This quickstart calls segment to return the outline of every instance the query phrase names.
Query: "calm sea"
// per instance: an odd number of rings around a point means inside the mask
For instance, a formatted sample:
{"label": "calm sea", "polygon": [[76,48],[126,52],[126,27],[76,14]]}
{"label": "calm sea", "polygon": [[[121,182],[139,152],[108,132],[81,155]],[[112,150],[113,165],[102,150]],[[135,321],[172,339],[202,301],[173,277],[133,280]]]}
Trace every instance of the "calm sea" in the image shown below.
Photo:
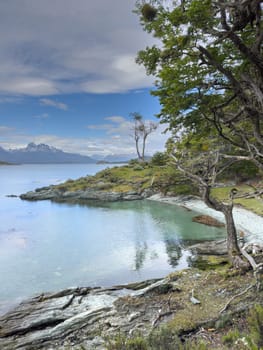
{"label": "calm sea", "polygon": [[48,201],[29,202],[5,196],[12,194],[18,195],[35,188],[51,184],[57,184],[66,180],[93,174],[106,167],[102,165],[80,165],[64,164],[62,165],[34,165],[0,166],[0,313],[4,312],[12,305],[23,299],[39,293],[77,286],[107,286],[160,277],[172,271],[187,267],[189,254],[187,247],[191,241],[222,237],[223,233],[222,229],[208,227],[192,222],[191,218],[196,214],[179,207],[148,201],[125,202],[106,204],[93,203],[86,205],[59,204]]}

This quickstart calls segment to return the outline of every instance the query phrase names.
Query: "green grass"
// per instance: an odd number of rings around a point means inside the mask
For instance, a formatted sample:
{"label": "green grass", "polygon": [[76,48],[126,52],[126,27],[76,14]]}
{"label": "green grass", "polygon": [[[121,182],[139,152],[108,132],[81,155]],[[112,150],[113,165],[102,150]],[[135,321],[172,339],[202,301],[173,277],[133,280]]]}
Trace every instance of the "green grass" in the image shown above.
{"label": "green grass", "polygon": [[[238,185],[236,186],[229,186],[225,187],[215,188],[212,190],[212,194],[215,198],[220,200],[223,201],[229,201],[229,196],[231,189],[235,188],[239,191],[237,195],[241,195],[247,193],[253,192],[253,188],[247,185]],[[259,215],[263,216],[263,199],[261,198],[248,198],[250,199],[242,198],[238,198],[234,200],[234,203],[243,207]]]}
{"label": "green grass", "polygon": [[183,177],[176,170],[173,166],[163,166],[163,167],[146,164],[140,165],[136,164],[134,165],[129,165],[105,169],[94,176],[83,177],[74,181],[73,180],[69,180],[62,184],[54,186],[61,191],[75,191],[88,189],[92,189],[102,191],[125,192],[143,190],[148,188],[152,188],[157,192],[167,193],[169,191],[175,194],[180,194],[191,193],[193,187],[188,185],[180,179]]}
{"label": "green grass", "polygon": [[[89,176],[74,180],[69,180],[55,187],[62,191],[74,191],[92,189],[100,191],[125,192],[143,190],[151,188],[156,192],[160,192],[164,194],[178,195],[189,194],[198,194],[197,188],[196,188],[181,175],[173,165],[161,166],[156,166],[149,164],[134,164],[118,167],[108,168],[101,171],[94,176]],[[247,185],[239,185],[237,186],[231,186],[216,188],[212,190],[212,195],[216,198],[222,201],[229,201],[229,194],[233,187],[237,188],[239,195],[253,191],[253,188]],[[234,203],[254,212],[259,215],[263,216],[263,200],[260,198],[252,198],[248,199],[242,198],[236,198]]]}

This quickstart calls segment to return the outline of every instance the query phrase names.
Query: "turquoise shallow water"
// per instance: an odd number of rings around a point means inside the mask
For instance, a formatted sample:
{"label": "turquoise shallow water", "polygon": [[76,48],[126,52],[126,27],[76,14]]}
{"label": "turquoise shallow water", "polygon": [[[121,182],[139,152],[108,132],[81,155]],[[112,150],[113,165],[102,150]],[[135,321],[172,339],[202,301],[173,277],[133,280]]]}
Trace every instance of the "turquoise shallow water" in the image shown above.
{"label": "turquoise shallow water", "polygon": [[193,223],[190,219],[196,214],[179,207],[148,201],[125,202],[105,204],[91,203],[84,205],[59,204],[48,201],[31,202],[23,201],[18,198],[6,198],[7,194],[19,194],[45,185],[58,183],[70,178],[74,179],[87,174],[91,175],[106,166],[100,165],[36,165],[0,166],[1,185],[0,192],[0,313],[4,312],[11,305],[25,298],[44,291],[50,291],[75,286],[92,286],[101,285],[106,286],[152,278],[162,277],[169,272],[187,267],[189,254],[187,247],[191,242],[222,237],[224,230]]}

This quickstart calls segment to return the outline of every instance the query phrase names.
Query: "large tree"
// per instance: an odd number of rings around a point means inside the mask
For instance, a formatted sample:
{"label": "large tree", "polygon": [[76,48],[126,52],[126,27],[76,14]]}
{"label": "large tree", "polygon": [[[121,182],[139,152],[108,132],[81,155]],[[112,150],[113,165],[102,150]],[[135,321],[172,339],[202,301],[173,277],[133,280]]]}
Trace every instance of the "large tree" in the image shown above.
{"label": "large tree", "polygon": [[203,198],[208,205],[224,213],[227,221],[229,254],[233,262],[236,255],[240,255],[236,240],[236,232],[232,215],[233,203],[232,199],[227,203],[218,203],[212,198],[210,189],[215,180],[220,164],[224,166],[223,160],[249,160],[255,163],[258,168],[263,169],[263,138],[262,134],[263,112],[263,64],[262,45],[263,39],[262,16],[262,0],[189,0],[173,1],[152,0],[148,2],[142,1],[137,1],[137,10],[140,15],[144,29],[160,40],[156,46],[148,47],[143,51],[139,52],[137,61],[145,66],[148,73],[156,76],[156,90],[152,93],[159,97],[162,107],[159,116],[162,122],[168,123],[174,135],[194,133],[199,136],[209,138],[209,133],[216,131],[224,142],[224,152],[211,153],[207,161],[207,172],[211,172],[208,179],[195,172],[190,172],[186,162],[181,163],[187,154],[183,153],[180,161],[176,156],[176,165],[194,181],[199,183]]}
{"label": "large tree", "polygon": [[242,156],[255,162],[259,168],[263,169],[263,140],[262,131],[263,109],[263,64],[262,47],[263,37],[261,0],[189,0],[175,1],[172,5],[164,7],[167,1],[153,0],[148,3],[137,1],[137,9],[141,15],[141,20],[146,31],[150,32],[159,39],[159,44],[138,53],[137,62],[144,64],[149,74],[154,74],[157,78],[156,84],[157,88],[152,94],[159,96],[162,107],[160,115],[163,122],[168,122],[172,130],[186,129],[203,130],[207,122],[212,123],[222,137],[236,147]]}

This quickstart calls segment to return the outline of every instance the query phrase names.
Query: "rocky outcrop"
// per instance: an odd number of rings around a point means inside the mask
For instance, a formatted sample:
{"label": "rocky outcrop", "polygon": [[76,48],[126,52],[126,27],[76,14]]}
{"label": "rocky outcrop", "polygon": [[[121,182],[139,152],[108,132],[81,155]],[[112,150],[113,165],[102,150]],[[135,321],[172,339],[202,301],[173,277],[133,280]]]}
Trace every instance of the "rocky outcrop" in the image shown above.
{"label": "rocky outcrop", "polygon": [[225,224],[212,217],[208,215],[199,215],[192,218],[192,221],[195,222],[203,224],[210,226],[219,227],[224,227],[225,225]]}
{"label": "rocky outcrop", "polygon": [[[106,289],[100,288],[73,288],[51,294],[43,294],[22,303],[15,309],[0,318],[0,350],[36,350],[40,349],[59,350],[70,349],[74,350],[89,349],[106,350],[105,341],[119,334],[124,334],[126,338],[139,334],[146,336],[160,325],[172,320],[173,329],[179,336],[191,333],[199,327],[205,327],[212,328],[219,317],[227,311],[233,313],[248,308],[256,302],[262,302],[263,295],[256,290],[252,273],[246,273],[246,275],[232,274],[227,278],[222,278],[224,273],[227,277],[228,271],[220,268],[209,272],[193,269],[176,272],[161,280],[154,280],[136,284],[114,287]],[[193,303],[193,296],[197,299],[199,303]],[[233,298],[233,291],[239,298]]]}
{"label": "rocky outcrop", "polygon": [[219,240],[212,241],[208,241],[196,244],[189,247],[190,250],[199,255],[227,255],[227,243],[226,239],[224,240],[217,241]]}
{"label": "rocky outcrop", "polygon": [[33,201],[38,200],[51,200],[61,202],[79,202],[92,200],[113,202],[116,201],[124,201],[139,200],[147,198],[153,195],[153,191],[149,188],[144,190],[121,192],[109,191],[105,191],[93,189],[80,190],[74,191],[61,191],[55,186],[48,186],[31,191],[24,194],[20,195],[20,198],[24,200],[29,200]]}
{"label": "rocky outcrop", "polygon": [[[67,346],[71,349],[79,349],[78,344],[84,342],[88,349],[104,349],[101,334],[105,335],[117,332],[119,330],[132,331],[138,328],[146,330],[151,328],[151,323],[156,317],[156,309],[160,305],[152,305],[152,309],[146,310],[142,297],[145,295],[153,297],[173,291],[174,283],[166,280],[152,280],[141,283],[123,286],[118,286],[107,289],[99,288],[74,288],[51,294],[43,294],[20,304],[17,308],[0,318],[0,348],[7,350],[24,349],[28,350],[43,349],[63,349],[63,346]],[[135,300],[135,306],[124,307],[126,298]]]}

